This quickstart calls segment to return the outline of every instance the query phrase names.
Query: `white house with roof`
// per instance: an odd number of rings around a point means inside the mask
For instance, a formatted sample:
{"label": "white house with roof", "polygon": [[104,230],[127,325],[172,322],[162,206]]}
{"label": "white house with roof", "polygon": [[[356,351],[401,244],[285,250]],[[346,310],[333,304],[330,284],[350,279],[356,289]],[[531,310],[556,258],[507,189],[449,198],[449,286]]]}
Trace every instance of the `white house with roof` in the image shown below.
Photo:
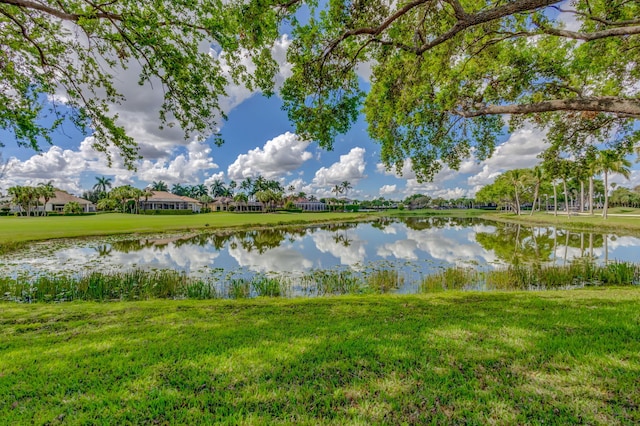
{"label": "white house with roof", "polygon": [[55,189],[55,196],[45,202],[45,199],[41,197],[39,201],[41,205],[37,209],[37,211],[56,212],[63,212],[65,205],[71,202],[77,202],[81,207],[83,212],[87,213],[96,211],[95,205],[90,201],[73,195],[61,190]]}
{"label": "white house with roof", "polygon": [[147,210],[191,210],[196,213],[201,211],[202,203],[195,199],[170,193],[165,191],[152,191],[152,195],[145,198],[141,198],[139,207],[140,211]]}

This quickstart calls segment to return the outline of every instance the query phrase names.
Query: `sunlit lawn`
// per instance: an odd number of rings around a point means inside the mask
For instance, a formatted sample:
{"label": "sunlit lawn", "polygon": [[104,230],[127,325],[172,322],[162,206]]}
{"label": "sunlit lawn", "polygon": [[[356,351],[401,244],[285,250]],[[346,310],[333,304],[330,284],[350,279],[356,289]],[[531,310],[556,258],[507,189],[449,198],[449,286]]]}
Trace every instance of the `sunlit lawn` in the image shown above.
{"label": "sunlit lawn", "polygon": [[640,424],[640,287],[623,288],[521,293],[452,293],[430,296],[380,296],[303,299],[265,299],[238,301],[157,301],[108,303],[0,304],[0,424],[212,424],[216,423],[289,424]]}
{"label": "sunlit lawn", "polygon": [[626,232],[635,233],[640,232],[640,209],[621,207],[609,209],[610,216],[606,219],[601,218],[601,211],[596,211],[593,216],[586,214],[577,215],[573,214],[568,216],[562,211],[558,211],[557,217],[551,212],[537,212],[531,217],[529,211],[524,211],[519,217],[512,213],[503,213],[497,212],[485,214],[484,217],[495,220],[499,220],[516,221],[528,224],[547,224],[551,225],[578,229],[595,230],[615,232]]}
{"label": "sunlit lawn", "polygon": [[0,243],[15,242],[59,238],[116,234],[121,233],[142,233],[194,229],[260,226],[303,223],[308,222],[349,220],[362,216],[356,213],[263,213],[247,214],[223,213],[198,214],[181,216],[145,215],[119,214],[115,213],[85,216],[25,217],[0,217]]}

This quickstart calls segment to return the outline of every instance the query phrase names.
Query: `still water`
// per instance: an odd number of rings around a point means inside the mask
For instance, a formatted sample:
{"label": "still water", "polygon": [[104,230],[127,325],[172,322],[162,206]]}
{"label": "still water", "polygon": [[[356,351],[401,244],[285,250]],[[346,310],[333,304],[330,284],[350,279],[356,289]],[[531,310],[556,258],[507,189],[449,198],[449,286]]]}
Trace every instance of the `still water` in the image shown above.
{"label": "still water", "polygon": [[[579,258],[590,257],[600,263],[615,260],[638,262],[640,258],[640,239],[635,237],[584,233],[546,227],[533,227],[493,222],[472,218],[425,217],[421,218],[388,219],[356,224],[340,224],[293,228],[235,231],[222,234],[203,233],[148,235],[141,237],[123,236],[95,239],[78,239],[36,243],[27,249],[0,257],[0,273],[13,276],[47,273],[81,274],[90,271],[121,271],[129,269],[172,269],[182,271],[191,276],[207,276],[225,274],[251,275],[258,273],[273,273],[298,276],[320,269],[347,269],[356,272],[380,268],[394,268],[406,278],[405,283],[415,283],[424,276],[450,266],[471,266],[488,270],[515,262],[538,262],[562,265]],[[413,291],[411,284],[400,291]]]}

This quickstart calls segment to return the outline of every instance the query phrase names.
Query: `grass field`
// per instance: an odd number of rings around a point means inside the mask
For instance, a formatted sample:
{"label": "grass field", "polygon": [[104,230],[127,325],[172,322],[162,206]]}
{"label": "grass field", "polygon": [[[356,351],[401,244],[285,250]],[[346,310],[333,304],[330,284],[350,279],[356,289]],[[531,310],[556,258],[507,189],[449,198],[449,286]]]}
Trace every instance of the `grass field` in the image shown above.
{"label": "grass field", "polygon": [[519,293],[453,293],[423,296],[379,296],[302,299],[261,299],[234,301],[159,301],[104,303],[0,304],[0,417],[2,424],[502,424],[640,424],[640,287],[621,288]]}
{"label": "grass field", "polygon": [[366,216],[362,214],[338,212],[340,213],[288,213],[250,214],[214,213],[177,216],[118,214],[114,213],[84,216],[26,217],[0,217],[0,244],[15,243],[28,241],[88,236],[110,235],[126,233],[144,233],[200,229],[218,229],[238,227],[253,227],[320,222],[330,222],[354,220]]}
{"label": "grass field", "polygon": [[519,222],[531,225],[549,225],[580,230],[633,234],[633,235],[640,234],[640,209],[636,209],[620,207],[610,209],[608,214],[612,214],[606,220],[601,218],[601,212],[597,212],[594,216],[584,214],[568,216],[559,211],[557,216],[547,213],[541,213],[537,212],[531,217],[528,212],[524,212],[520,216],[510,213],[491,212],[482,216],[491,220],[502,220],[512,222]]}

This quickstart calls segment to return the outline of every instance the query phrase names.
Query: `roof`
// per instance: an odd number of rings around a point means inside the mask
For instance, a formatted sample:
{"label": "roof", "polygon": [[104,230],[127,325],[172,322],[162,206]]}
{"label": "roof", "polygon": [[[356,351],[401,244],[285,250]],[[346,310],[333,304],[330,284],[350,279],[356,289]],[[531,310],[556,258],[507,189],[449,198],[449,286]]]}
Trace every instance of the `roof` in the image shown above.
{"label": "roof", "polygon": [[160,202],[181,202],[196,203],[200,204],[199,201],[189,197],[177,195],[166,191],[152,191],[152,195],[148,196],[145,201]]}
{"label": "roof", "polygon": [[[66,204],[72,202],[76,202],[80,204],[90,205],[93,203],[83,198],[77,197],[66,192],[61,190],[56,189],[54,197],[48,200],[48,204]],[[41,196],[40,201],[44,203],[44,198]]]}

